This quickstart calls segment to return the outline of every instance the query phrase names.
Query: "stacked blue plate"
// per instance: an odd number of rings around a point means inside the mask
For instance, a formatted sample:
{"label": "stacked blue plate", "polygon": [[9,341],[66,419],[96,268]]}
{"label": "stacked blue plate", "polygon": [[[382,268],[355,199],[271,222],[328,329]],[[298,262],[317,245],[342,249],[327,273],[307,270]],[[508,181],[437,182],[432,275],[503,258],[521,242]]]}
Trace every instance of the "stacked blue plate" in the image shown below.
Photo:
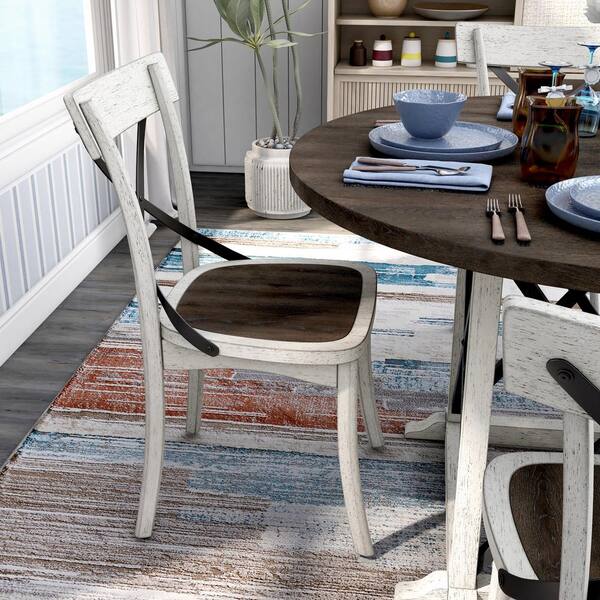
{"label": "stacked blue plate", "polygon": [[600,233],[600,176],[591,176],[570,179],[553,185],[546,192],[546,200],[551,211],[558,217],[575,226],[588,230]]}
{"label": "stacked blue plate", "polygon": [[401,122],[385,125],[372,130],[369,135],[371,145],[381,153],[398,158],[407,158],[429,160],[445,160],[475,162],[487,161],[507,155],[513,152],[519,141],[517,136],[511,132],[495,126],[458,121],[445,137],[434,139],[425,139],[412,137],[407,131]]}

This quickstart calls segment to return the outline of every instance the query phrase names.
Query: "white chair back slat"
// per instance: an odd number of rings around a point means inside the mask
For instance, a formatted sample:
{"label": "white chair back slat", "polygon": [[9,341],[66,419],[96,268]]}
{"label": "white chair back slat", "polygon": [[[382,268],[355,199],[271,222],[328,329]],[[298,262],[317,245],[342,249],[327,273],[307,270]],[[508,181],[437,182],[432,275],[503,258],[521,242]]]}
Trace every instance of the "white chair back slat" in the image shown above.
{"label": "white chair back slat", "polygon": [[505,300],[503,346],[504,381],[506,390],[551,407],[564,413],[563,488],[563,512],[560,589],[559,600],[586,600],[591,556],[594,478],[594,424],[588,413],[557,383],[547,369],[548,360],[559,358],[568,361],[588,378],[595,386],[600,387],[600,317],[513,295]]}
{"label": "white chair back slat", "polygon": [[560,586],[559,600],[587,600],[587,594],[590,570],[592,534],[594,475],[594,432],[593,423],[590,419],[566,412],[564,419],[563,482],[563,513],[561,559]]}
{"label": "white chair back slat", "polygon": [[[600,37],[600,26],[568,27],[522,26],[487,24],[472,22],[459,22],[456,27],[457,58],[460,63],[475,64],[478,71],[479,91],[480,95],[489,95],[489,66],[512,67],[536,67],[541,61],[556,60],[569,62],[576,66],[585,65],[588,59],[587,50],[577,45],[578,42],[597,41]],[[482,44],[485,48],[485,54],[481,50]]]}
{"label": "white chair back slat", "polygon": [[[143,119],[159,111],[159,107],[148,69],[149,65],[155,64],[160,70],[165,72],[165,95],[172,103],[179,99],[176,87],[170,76],[164,57],[161,53],[153,53],[96,78],[72,92],[73,102],[79,105],[93,98],[101,109],[108,133],[113,139]],[[82,132],[82,137],[87,137],[86,133]]]}
{"label": "white chair back slat", "polygon": [[[178,208],[178,217],[180,221],[191,229],[196,230],[197,222],[196,223],[195,205],[190,176],[190,171],[180,121],[174,103],[169,94],[172,81],[165,62],[161,62],[148,65],[149,73],[161,114],[166,135],[170,158],[176,203]],[[182,237],[181,242],[184,274],[198,266],[199,255],[197,245]]]}

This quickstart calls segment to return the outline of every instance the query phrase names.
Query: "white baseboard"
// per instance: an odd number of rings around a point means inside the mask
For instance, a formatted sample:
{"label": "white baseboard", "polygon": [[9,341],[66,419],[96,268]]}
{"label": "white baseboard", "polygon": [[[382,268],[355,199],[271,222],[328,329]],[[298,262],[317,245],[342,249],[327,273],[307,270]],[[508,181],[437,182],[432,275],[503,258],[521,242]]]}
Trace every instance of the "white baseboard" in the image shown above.
{"label": "white baseboard", "polygon": [[0,366],[10,357],[117,244],[125,235],[125,226],[120,208],[114,212],[93,231],[58,264],[7,311],[0,316]]}

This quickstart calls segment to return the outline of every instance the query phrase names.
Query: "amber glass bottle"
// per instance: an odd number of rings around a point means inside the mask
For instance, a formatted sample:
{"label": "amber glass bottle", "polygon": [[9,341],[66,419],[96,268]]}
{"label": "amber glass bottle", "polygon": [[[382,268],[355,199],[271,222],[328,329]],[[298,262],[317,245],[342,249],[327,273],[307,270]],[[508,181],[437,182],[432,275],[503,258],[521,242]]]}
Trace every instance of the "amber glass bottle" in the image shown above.
{"label": "amber glass bottle", "polygon": [[[526,126],[528,114],[528,107],[527,97],[538,94],[538,91],[541,86],[550,86],[552,83],[552,73],[550,69],[525,69],[520,71],[519,78],[519,91],[516,97],[513,112],[513,132],[520,137],[522,136]],[[562,85],[565,75],[564,73],[559,73],[557,79],[557,85]]]}
{"label": "amber glass bottle", "polygon": [[527,98],[529,106],[527,125],[522,140],[520,160],[522,178],[531,183],[548,185],[574,176],[579,154],[579,138],[578,125],[582,108],[574,98],[549,99],[538,96],[531,96]]}

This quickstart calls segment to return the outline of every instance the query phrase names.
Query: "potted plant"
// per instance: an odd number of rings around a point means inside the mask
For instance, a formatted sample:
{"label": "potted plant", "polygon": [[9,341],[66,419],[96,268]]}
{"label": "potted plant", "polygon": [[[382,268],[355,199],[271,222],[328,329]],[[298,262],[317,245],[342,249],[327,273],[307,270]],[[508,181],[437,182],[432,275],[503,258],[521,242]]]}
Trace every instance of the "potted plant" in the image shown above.
{"label": "potted plant", "polygon": [[[292,16],[307,6],[312,0],[306,1],[292,11],[289,7],[289,0],[281,0],[283,15],[274,20],[271,0],[213,0],[222,18],[230,28],[232,35],[228,37],[205,39],[190,37],[188,39],[205,44],[189,51],[201,50],[220,43],[229,42],[243,45],[253,52],[260,71],[273,120],[273,129],[269,136],[255,140],[245,158],[245,189],[247,205],[258,215],[269,218],[290,219],[304,216],[310,212],[310,208],[300,200],[291,185],[289,177],[289,155],[298,135],[302,111],[303,98],[296,38],[317,35],[293,31],[291,24]],[[297,100],[295,116],[290,132],[285,132],[281,123],[277,80],[278,50],[291,48],[294,79]],[[262,48],[269,48],[273,51],[270,74],[261,53]]]}

